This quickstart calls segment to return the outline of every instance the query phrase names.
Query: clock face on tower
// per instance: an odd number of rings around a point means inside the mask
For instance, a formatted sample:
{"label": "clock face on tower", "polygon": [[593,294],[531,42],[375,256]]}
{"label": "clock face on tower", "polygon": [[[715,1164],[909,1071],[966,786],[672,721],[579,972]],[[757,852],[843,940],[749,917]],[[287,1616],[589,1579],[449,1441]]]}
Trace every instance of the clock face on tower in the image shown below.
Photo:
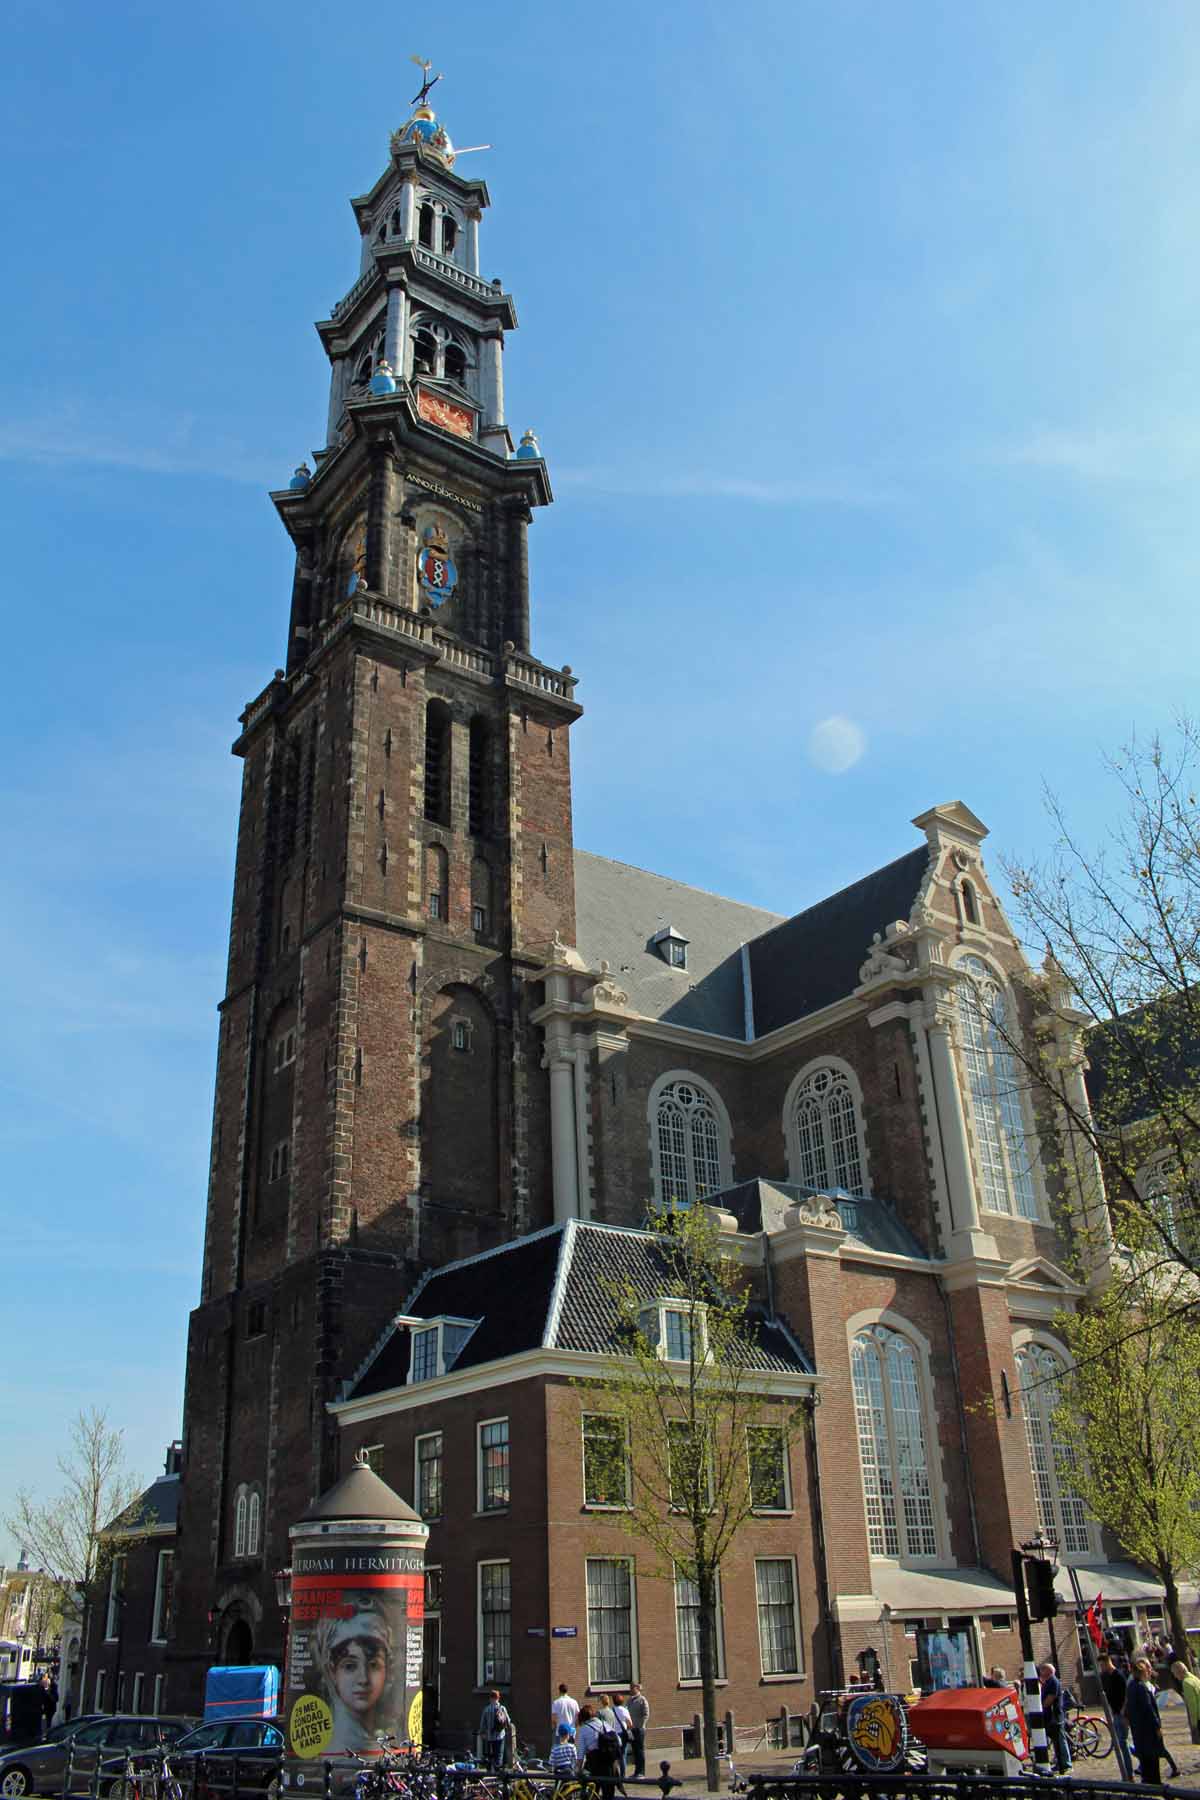
{"label": "clock face on tower", "polygon": [[469,408],[454,403],[419,386],[417,392],[417,409],[420,416],[427,421],[459,437],[470,439],[474,437],[474,415]]}

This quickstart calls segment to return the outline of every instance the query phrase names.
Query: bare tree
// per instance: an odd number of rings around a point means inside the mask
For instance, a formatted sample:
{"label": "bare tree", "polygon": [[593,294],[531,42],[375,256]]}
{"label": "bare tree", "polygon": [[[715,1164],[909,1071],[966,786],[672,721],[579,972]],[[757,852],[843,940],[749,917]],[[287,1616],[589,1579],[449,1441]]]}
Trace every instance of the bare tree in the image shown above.
{"label": "bare tree", "polygon": [[[143,1522],[130,1513],[143,1486],[129,1474],[124,1457],[123,1432],[109,1425],[106,1412],[94,1408],[78,1414],[70,1427],[68,1450],[57,1460],[65,1484],[56,1498],[42,1502],[24,1488],[17,1493],[14,1511],[4,1521],[9,1532],[60,1587],[65,1604],[76,1596],[83,1611],[83,1653],[85,1660],[89,1619],[96,1589],[110,1567],[115,1547],[104,1530],[123,1514],[130,1529]],[[86,1677],[86,1660],[81,1666],[81,1695]]]}
{"label": "bare tree", "polygon": [[[650,1548],[655,1565],[648,1572],[668,1581],[686,1583],[695,1594],[706,1776],[710,1791],[719,1788],[716,1709],[718,1588],[721,1566],[738,1532],[757,1506],[782,1504],[788,1454],[800,1413],[796,1400],[771,1395],[756,1357],[757,1343],[743,1270],[722,1248],[720,1225],[707,1208],[672,1206],[651,1218],[669,1300],[668,1341],[660,1340],[661,1313],[631,1281],[613,1286],[620,1351],[597,1383],[582,1383],[595,1410],[586,1455],[586,1478],[593,1494],[622,1502],[625,1528]],[[597,1429],[597,1415],[612,1426]]]}
{"label": "bare tree", "polygon": [[1056,798],[1046,800],[1057,838],[1051,856],[1039,863],[1006,865],[1023,928],[1044,952],[1043,972],[1032,980],[1033,1034],[1011,1034],[1008,1044],[1056,1126],[1063,1204],[1093,1266],[1114,1270],[1112,1239],[1138,1248],[1138,1270],[1151,1258],[1167,1268],[1200,1274],[1200,805],[1200,734],[1185,719],[1168,748],[1158,739],[1132,745],[1106,764],[1118,803],[1114,824],[1099,847],[1087,847],[1074,835]]}

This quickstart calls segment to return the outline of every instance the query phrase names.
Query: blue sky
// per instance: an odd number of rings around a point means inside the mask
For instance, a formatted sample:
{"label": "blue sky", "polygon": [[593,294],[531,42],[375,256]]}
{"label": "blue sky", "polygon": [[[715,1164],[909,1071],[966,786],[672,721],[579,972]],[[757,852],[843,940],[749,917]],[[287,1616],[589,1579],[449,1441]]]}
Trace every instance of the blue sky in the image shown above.
{"label": "blue sky", "polygon": [[9,853],[0,867],[0,1159],[9,1383],[0,1399],[0,1513],[19,1480],[50,1492],[67,1421],[80,1405],[105,1404],[147,1477],[178,1426],[186,1313],[196,1299],[214,1051],[237,803],[236,714],[282,659],[290,579],[286,541],[266,499],[324,429],[324,360],[311,325],[356,278],[358,241],[346,198],[371,186],[416,86],[413,51],[447,72],[436,98],[454,138],[496,147],[462,165],[490,183],[482,262],[514,292],[521,321],[505,359],[511,424],[538,429],[558,499],[532,530],[536,650],[580,672],[574,794],[581,845],[787,912],[909,848],[913,813],[961,797],[992,827],[992,857],[1042,848],[1041,784],[1049,780],[1086,836],[1105,825],[1101,751],[1168,723],[1195,687],[1200,302],[1194,188],[1200,157],[1200,46],[1194,5],[1117,3],[744,4],[462,0],[454,9],[214,1],[204,9],[16,2],[0,78],[6,313],[0,497],[9,592],[0,780]]}

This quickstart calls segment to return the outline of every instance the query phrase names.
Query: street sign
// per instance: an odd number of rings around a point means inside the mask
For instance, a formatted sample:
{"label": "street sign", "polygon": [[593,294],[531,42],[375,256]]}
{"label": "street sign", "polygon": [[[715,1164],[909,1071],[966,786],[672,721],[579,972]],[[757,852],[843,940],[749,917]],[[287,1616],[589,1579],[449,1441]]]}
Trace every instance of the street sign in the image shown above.
{"label": "street sign", "polygon": [[578,1636],[578,1627],[573,1625],[571,1626],[558,1626],[552,1627],[552,1636],[555,1638],[574,1638]]}
{"label": "street sign", "polygon": [[547,1637],[547,1628],[535,1626],[533,1627],[527,1627],[526,1635],[530,1637],[539,1638],[543,1639]]}

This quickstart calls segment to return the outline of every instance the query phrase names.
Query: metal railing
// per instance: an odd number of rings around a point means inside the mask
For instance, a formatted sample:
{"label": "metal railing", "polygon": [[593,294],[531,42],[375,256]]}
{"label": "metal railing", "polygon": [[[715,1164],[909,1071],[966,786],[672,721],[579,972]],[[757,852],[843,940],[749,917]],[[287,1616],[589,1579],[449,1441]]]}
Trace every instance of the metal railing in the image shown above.
{"label": "metal railing", "polygon": [[[907,1800],[1032,1800],[1046,1793],[1047,1777],[1027,1776],[1008,1778],[997,1774],[961,1772],[950,1775],[915,1774],[900,1770],[886,1776],[839,1772],[799,1777],[787,1774],[757,1773],[743,1777],[750,1800],[837,1800],[886,1800],[890,1795]],[[1114,1780],[1077,1779],[1073,1776],[1051,1778],[1055,1795],[1068,1791],[1074,1800],[1116,1800],[1120,1797],[1155,1792],[1171,1796],[1195,1795],[1200,1789],[1176,1784],[1163,1784],[1156,1788]]]}

